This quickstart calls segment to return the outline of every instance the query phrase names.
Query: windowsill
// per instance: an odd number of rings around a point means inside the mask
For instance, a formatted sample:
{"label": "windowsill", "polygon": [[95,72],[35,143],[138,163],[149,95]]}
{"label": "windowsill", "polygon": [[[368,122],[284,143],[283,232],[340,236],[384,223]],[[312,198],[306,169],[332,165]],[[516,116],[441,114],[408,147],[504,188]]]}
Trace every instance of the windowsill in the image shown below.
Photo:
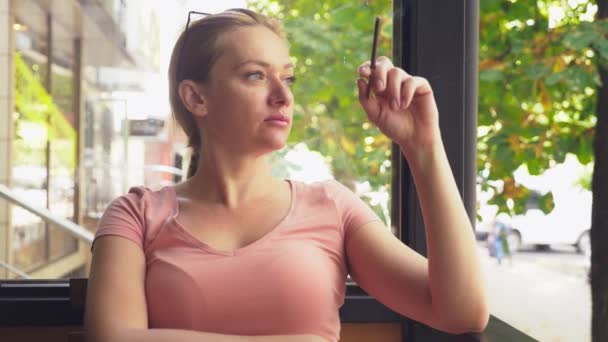
{"label": "windowsill", "polygon": [[[0,326],[81,326],[84,312],[84,299],[86,291],[86,279],[59,279],[55,280],[0,280],[0,309]],[[404,322],[401,316],[395,313],[365,294],[357,285],[347,284],[346,298],[344,304],[340,310],[341,323],[400,323]],[[510,340],[526,342],[535,340],[499,319],[493,316],[484,332],[458,335],[450,335],[438,332],[418,324],[413,324],[418,328],[412,337],[412,341],[501,341]]]}

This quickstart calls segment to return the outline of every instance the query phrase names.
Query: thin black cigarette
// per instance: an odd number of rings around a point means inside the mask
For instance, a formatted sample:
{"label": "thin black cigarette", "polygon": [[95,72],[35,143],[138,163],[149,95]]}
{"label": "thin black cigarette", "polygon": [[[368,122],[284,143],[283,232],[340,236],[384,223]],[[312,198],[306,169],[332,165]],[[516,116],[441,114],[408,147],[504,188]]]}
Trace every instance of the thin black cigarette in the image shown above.
{"label": "thin black cigarette", "polygon": [[373,82],[372,76],[376,66],[376,55],[378,40],[379,29],[380,23],[380,16],[377,16],[375,20],[373,41],[371,61],[370,72],[370,76],[368,80],[367,93],[366,95],[369,100],[371,92],[372,84],[372,80]]}

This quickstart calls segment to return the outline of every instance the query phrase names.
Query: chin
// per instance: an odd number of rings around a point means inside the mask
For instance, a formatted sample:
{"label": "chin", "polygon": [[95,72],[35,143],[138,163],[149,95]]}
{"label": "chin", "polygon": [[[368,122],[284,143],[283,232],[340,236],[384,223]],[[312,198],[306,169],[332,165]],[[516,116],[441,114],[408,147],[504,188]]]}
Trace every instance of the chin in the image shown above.
{"label": "chin", "polygon": [[287,144],[289,136],[290,130],[275,130],[271,131],[266,131],[262,134],[258,134],[255,138],[251,140],[250,146],[254,147],[255,151],[262,154],[271,153],[275,151],[283,149]]}
{"label": "chin", "polygon": [[287,141],[285,140],[281,140],[283,141],[273,143],[271,148],[272,148],[273,151],[279,150],[283,149],[286,145]]}
{"label": "chin", "polygon": [[273,139],[269,139],[265,142],[264,147],[265,153],[271,153],[282,149],[286,146],[287,142],[287,138],[282,138],[280,139],[277,138]]}
{"label": "chin", "polygon": [[270,134],[264,137],[265,142],[270,146],[273,146],[273,149],[279,149],[283,148],[286,144],[289,137],[289,132],[272,132],[276,134]]}

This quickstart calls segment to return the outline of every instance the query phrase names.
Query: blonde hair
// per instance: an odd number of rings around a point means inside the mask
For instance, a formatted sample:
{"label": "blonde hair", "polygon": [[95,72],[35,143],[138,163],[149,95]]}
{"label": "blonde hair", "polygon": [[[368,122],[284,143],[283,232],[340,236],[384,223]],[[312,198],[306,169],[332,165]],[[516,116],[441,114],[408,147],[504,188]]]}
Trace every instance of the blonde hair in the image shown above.
{"label": "blonde hair", "polygon": [[182,80],[189,79],[194,81],[203,82],[208,80],[211,69],[223,52],[223,48],[217,43],[222,34],[239,28],[253,26],[262,26],[269,29],[280,37],[286,39],[282,26],[278,21],[261,14],[245,9],[231,9],[220,13],[210,15],[192,23],[178,38],[172,52],[168,73],[170,102],[174,118],[188,136],[188,145],[192,150],[187,176],[191,177],[196,171],[198,164],[201,134],[193,116],[185,107],[178,93],[179,84]]}

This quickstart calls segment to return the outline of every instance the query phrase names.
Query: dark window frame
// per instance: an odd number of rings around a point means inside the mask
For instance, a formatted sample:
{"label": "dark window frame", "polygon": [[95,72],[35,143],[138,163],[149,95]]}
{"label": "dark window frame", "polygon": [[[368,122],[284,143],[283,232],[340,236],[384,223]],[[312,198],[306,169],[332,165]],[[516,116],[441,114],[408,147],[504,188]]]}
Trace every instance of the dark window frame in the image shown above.
{"label": "dark window frame", "polygon": [[[393,0],[393,60],[410,73],[426,77],[433,87],[440,112],[440,126],[449,161],[468,214],[473,224],[475,216],[475,171],[477,111],[477,64],[479,0]],[[0,326],[26,326],[81,325],[83,317],[83,304],[76,302],[83,290],[82,284],[78,285],[75,280],[58,279],[37,281],[10,281],[0,285]],[[486,331],[480,334],[451,335],[439,332],[402,316],[385,307],[354,284],[347,284],[345,303],[339,311],[342,323],[394,323],[402,325],[403,341],[500,341],[506,338],[521,341],[534,340],[493,316]],[[421,254],[426,256],[426,244],[421,213],[411,175],[406,162],[397,146],[393,144],[392,211],[393,220],[398,228],[398,238]]]}

